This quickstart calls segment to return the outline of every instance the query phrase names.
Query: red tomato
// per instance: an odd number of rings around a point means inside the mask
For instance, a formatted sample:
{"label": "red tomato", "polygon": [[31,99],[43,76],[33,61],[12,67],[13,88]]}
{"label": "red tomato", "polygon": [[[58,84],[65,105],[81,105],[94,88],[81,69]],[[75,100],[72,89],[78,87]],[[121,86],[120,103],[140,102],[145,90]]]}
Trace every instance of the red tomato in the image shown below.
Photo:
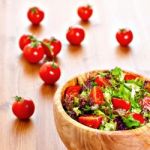
{"label": "red tomato", "polygon": [[120,43],[120,45],[124,46],[128,46],[129,44],[129,42],[130,44],[133,39],[133,34],[131,30],[125,29],[120,29],[116,34],[116,38],[119,43]]}
{"label": "red tomato", "polygon": [[22,51],[24,47],[33,41],[33,39],[36,39],[31,35],[22,35],[19,40],[19,46]]}
{"label": "red tomato", "polygon": [[80,116],[78,119],[78,120],[80,123],[92,128],[96,128],[95,129],[99,128],[99,127],[102,123],[102,116],[88,115],[84,116]]}
{"label": "red tomato", "polygon": [[62,45],[60,41],[54,38],[49,39],[51,40],[47,39],[44,39],[42,43],[43,43],[43,48],[44,46],[45,54],[48,56],[46,57],[52,58],[56,57],[59,52],[60,52]]}
{"label": "red tomato", "polygon": [[13,104],[12,106],[12,110],[15,116],[19,118],[20,119],[25,120],[23,119],[28,119],[33,115],[35,108],[35,106],[32,100],[30,99],[26,99],[16,96],[16,100]]}
{"label": "red tomato", "polygon": [[96,77],[95,81],[97,84],[98,85],[102,87],[104,87],[108,85],[109,85],[109,81],[107,79],[100,77]]}
{"label": "red tomato", "polygon": [[77,85],[73,86],[71,86],[66,89],[66,95],[69,95],[76,96],[80,93],[81,89],[81,86]]}
{"label": "red tomato", "polygon": [[105,103],[104,98],[103,92],[101,91],[100,87],[96,86],[94,86],[91,91],[90,93],[90,97],[91,101],[95,104],[99,104],[100,105],[104,103]]}
{"label": "red tomato", "polygon": [[77,11],[79,17],[84,21],[88,21],[91,16],[92,16],[93,12],[93,10],[90,5],[86,5],[88,6],[80,6]]}
{"label": "red tomato", "polygon": [[141,114],[135,113],[134,112],[133,117],[134,119],[138,121],[142,124],[146,121],[145,120],[144,118]]}
{"label": "red tomato", "polygon": [[70,27],[68,31],[67,32],[66,37],[70,44],[75,45],[80,45],[82,41],[83,41],[85,37],[85,33],[83,29],[78,27]]}
{"label": "red tomato", "polygon": [[117,109],[123,109],[127,111],[129,110],[131,106],[129,102],[125,100],[118,98],[112,98],[112,103],[114,108]]}
{"label": "red tomato", "polygon": [[140,103],[144,110],[145,109],[146,109],[150,111],[150,97],[144,97],[140,102]]}
{"label": "red tomato", "polygon": [[30,20],[33,25],[37,25],[41,23],[40,22],[44,19],[44,13],[40,8],[36,7],[33,7],[29,9],[27,13],[27,16],[29,20]]}
{"label": "red tomato", "polygon": [[47,84],[53,84],[60,78],[61,72],[59,66],[54,62],[46,62],[46,63],[42,65],[40,69],[39,74],[42,80]]}
{"label": "red tomato", "polygon": [[139,78],[139,75],[128,73],[127,73],[124,78],[124,80],[127,80],[125,81],[129,80],[133,80],[137,78],[138,76]]}
{"label": "red tomato", "polygon": [[37,42],[33,42],[24,47],[23,52],[23,54],[26,59],[27,60],[31,63],[38,63],[41,59],[42,61],[42,59],[44,55],[44,50],[41,43]]}

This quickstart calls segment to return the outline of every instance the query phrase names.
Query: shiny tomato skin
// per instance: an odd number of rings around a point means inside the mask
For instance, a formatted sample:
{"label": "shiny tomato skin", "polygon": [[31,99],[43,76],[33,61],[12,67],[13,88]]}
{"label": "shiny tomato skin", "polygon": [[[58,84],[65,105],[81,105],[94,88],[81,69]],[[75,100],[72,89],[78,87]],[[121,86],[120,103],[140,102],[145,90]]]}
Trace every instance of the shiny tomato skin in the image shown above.
{"label": "shiny tomato skin", "polygon": [[105,103],[104,98],[103,92],[101,91],[100,87],[96,86],[94,86],[91,91],[89,97],[90,95],[90,99],[92,103],[100,105]]}
{"label": "shiny tomato skin", "polygon": [[82,124],[92,128],[96,128],[95,129],[99,128],[102,123],[102,116],[88,115],[84,116],[80,116],[78,119],[78,121]]}
{"label": "shiny tomato skin", "polygon": [[32,100],[24,99],[20,101],[15,101],[12,106],[12,110],[15,116],[20,119],[23,120],[28,119],[33,115],[35,108],[35,106]]}
{"label": "shiny tomato skin", "polygon": [[82,88],[81,86],[77,85],[73,86],[71,86],[66,89],[66,95],[70,95],[69,96],[71,95],[72,96],[77,96],[80,92]]}
{"label": "shiny tomato skin", "polygon": [[19,40],[19,46],[22,51],[23,49],[26,45],[27,45],[32,42],[31,37],[31,35],[25,35],[25,34],[21,36]]}
{"label": "shiny tomato skin", "polygon": [[44,55],[44,51],[43,47],[41,43],[35,43],[33,42],[24,47],[23,52],[23,56],[24,54],[25,59],[31,63],[38,63],[41,59],[42,61],[42,59]]}
{"label": "shiny tomato skin", "polygon": [[43,64],[40,69],[39,74],[42,80],[47,84],[53,85],[60,77],[61,73],[59,66],[55,63],[53,62],[47,62]]}
{"label": "shiny tomato skin", "polygon": [[44,11],[37,7],[33,7],[29,9],[27,13],[27,16],[30,22],[34,25],[39,25],[42,20],[43,20],[45,15],[44,12]]}
{"label": "shiny tomato skin", "polygon": [[109,85],[109,81],[107,79],[100,77],[96,77],[95,82],[96,82],[98,86],[104,87],[108,85]]}
{"label": "shiny tomato skin", "polygon": [[132,42],[133,38],[133,34],[131,30],[125,29],[120,29],[116,34],[116,38],[119,43],[121,46],[125,46],[126,47],[127,46]]}
{"label": "shiny tomato skin", "polygon": [[84,39],[85,37],[85,33],[83,29],[79,27],[70,27],[67,32],[66,37],[69,43],[73,45],[79,46]]}
{"label": "shiny tomato skin", "polygon": [[133,80],[137,78],[138,76],[139,78],[139,75],[128,73],[127,73],[124,78],[126,81],[129,80]]}
{"label": "shiny tomato skin", "polygon": [[112,98],[112,102],[114,109],[123,109],[127,111],[129,110],[131,106],[130,102],[127,101],[119,98]]}
{"label": "shiny tomato skin", "polygon": [[44,39],[42,43],[43,43],[44,50],[47,57],[51,59],[57,56],[58,54],[61,50],[62,46],[61,41],[55,38],[51,38],[53,39],[48,40],[50,39]]}
{"label": "shiny tomato skin", "polygon": [[80,6],[77,11],[78,15],[81,19],[83,21],[88,21],[89,19],[92,15],[93,14],[93,10],[91,6],[87,5],[88,6]]}
{"label": "shiny tomato skin", "polygon": [[133,116],[134,119],[138,121],[142,124],[146,121],[145,120],[143,116],[143,115],[136,113],[134,113]]}

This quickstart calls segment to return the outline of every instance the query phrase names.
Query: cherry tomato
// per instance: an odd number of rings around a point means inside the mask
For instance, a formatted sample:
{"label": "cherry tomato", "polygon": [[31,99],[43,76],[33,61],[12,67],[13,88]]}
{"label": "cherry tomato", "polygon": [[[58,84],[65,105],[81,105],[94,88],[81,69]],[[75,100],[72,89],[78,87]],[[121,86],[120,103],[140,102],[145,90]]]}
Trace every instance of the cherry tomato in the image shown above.
{"label": "cherry tomato", "polygon": [[144,109],[148,109],[146,110],[150,111],[150,97],[147,97],[147,96],[143,98],[140,102],[140,103],[143,108]]}
{"label": "cherry tomato", "polygon": [[129,80],[133,80],[137,78],[138,77],[140,76],[135,74],[129,73],[127,73],[124,78],[126,81]]}
{"label": "cherry tomato", "polygon": [[25,35],[25,34],[21,36],[19,40],[19,46],[22,51],[24,47],[29,44],[33,41],[36,41],[36,38],[31,35]]}
{"label": "cherry tomato", "polygon": [[131,30],[125,29],[120,29],[116,34],[116,38],[118,42],[119,42],[121,46],[128,46],[131,42],[133,39],[133,34]]}
{"label": "cherry tomato", "polygon": [[16,100],[13,104],[12,106],[12,110],[14,114],[14,115],[20,119],[25,120],[23,119],[28,119],[33,115],[35,108],[34,102],[30,99],[25,99],[21,97],[16,96],[15,99]]}
{"label": "cherry tomato", "polygon": [[39,42],[33,42],[24,47],[23,52],[23,54],[26,59],[27,60],[31,63],[38,63],[41,59],[42,61],[42,59],[44,55],[44,50],[41,43]]}
{"label": "cherry tomato", "polygon": [[104,97],[103,93],[100,88],[101,87],[95,86],[94,86],[91,91],[90,94],[91,103],[92,101],[95,105],[96,104],[100,105],[106,102],[104,102]]}
{"label": "cherry tomato", "polygon": [[77,85],[73,86],[71,86],[66,89],[66,95],[69,95],[76,96],[80,93],[81,89],[81,86]]}
{"label": "cherry tomato", "polygon": [[100,77],[96,77],[95,82],[96,82],[98,86],[104,87],[108,85],[109,85],[109,81],[107,79]]}
{"label": "cherry tomato", "polygon": [[30,20],[33,25],[39,25],[40,23],[44,18],[44,13],[40,8],[36,7],[33,7],[29,9],[27,13],[27,16],[29,20]]}
{"label": "cherry tomato", "polygon": [[117,109],[123,109],[127,111],[129,110],[131,106],[130,104],[131,103],[127,101],[119,98],[112,98],[112,103],[114,108]]}
{"label": "cherry tomato", "polygon": [[62,45],[60,41],[55,38],[51,38],[50,40],[48,39],[44,39],[42,43],[43,43],[43,48],[44,46],[45,54],[48,56],[46,57],[52,58],[56,57],[59,52],[60,52]]}
{"label": "cherry tomato", "polygon": [[82,124],[83,124],[89,127],[95,128],[95,129],[99,128],[99,127],[102,123],[102,116],[88,115],[84,116],[80,116],[78,119],[78,121]]}
{"label": "cherry tomato", "polygon": [[46,62],[46,63],[42,65],[40,69],[39,74],[42,80],[47,84],[53,84],[60,78],[61,72],[59,66],[54,62]]}
{"label": "cherry tomato", "polygon": [[70,27],[67,32],[66,37],[70,44],[75,45],[80,45],[82,41],[83,41],[85,37],[85,33],[83,29],[78,27]]}
{"label": "cherry tomato", "polygon": [[141,114],[135,113],[134,112],[133,117],[134,119],[138,121],[142,124],[146,121],[145,120],[144,118]]}
{"label": "cherry tomato", "polygon": [[88,21],[91,16],[92,16],[93,12],[93,10],[91,6],[89,5],[85,6],[80,6],[77,11],[79,17],[84,21]]}

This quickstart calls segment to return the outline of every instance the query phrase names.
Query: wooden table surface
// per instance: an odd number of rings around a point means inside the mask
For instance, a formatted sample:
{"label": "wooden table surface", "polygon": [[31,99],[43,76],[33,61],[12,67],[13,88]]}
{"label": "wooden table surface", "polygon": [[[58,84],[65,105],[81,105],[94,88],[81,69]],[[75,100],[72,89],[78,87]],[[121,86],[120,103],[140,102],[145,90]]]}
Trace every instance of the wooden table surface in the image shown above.
{"label": "wooden table surface", "polygon": [[[71,77],[85,71],[96,69],[107,69],[119,66],[125,69],[141,73],[150,77],[150,0],[85,0],[35,0],[26,1],[20,0],[1,0],[0,5],[0,84],[0,150],[66,150],[58,135],[54,124],[53,115],[53,97],[56,89]],[[55,86],[44,85],[38,75],[40,65],[31,65],[22,57],[21,52],[18,46],[18,40],[21,35],[27,33],[31,33],[41,39],[55,36],[63,42],[63,48],[57,59],[62,71],[62,74],[60,79]],[[11,111],[12,97],[16,95],[20,95],[26,97],[32,98],[35,102],[36,108],[35,112],[30,121],[24,122],[17,120],[13,115]],[[81,47],[70,46],[65,39],[65,33],[69,26],[77,24],[83,26],[86,32],[86,38]],[[26,12],[30,6],[40,6],[45,12],[45,18],[40,27],[32,27],[26,17]],[[118,29],[123,27],[127,27],[131,28],[134,34],[134,39],[129,48],[122,48],[116,43],[115,34]],[[81,23],[76,13],[76,8],[83,3],[88,3],[92,5],[94,10],[94,14],[89,23]]]}

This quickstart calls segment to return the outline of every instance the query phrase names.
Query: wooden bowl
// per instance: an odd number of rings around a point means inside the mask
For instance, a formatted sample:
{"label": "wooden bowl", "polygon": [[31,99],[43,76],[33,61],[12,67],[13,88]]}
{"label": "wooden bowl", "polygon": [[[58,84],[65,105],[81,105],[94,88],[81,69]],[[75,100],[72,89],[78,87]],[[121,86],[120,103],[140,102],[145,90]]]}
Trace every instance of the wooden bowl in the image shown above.
{"label": "wooden bowl", "polygon": [[98,71],[91,71],[93,72],[86,73],[78,76],[70,80],[63,86],[58,89],[55,95],[53,108],[54,112],[54,118],[57,130],[59,134],[61,139],[65,145],[68,149],[69,150],[150,150],[150,123],[142,127],[135,129],[123,131],[101,131],[97,129],[90,128],[81,124],[74,120],[64,111],[61,100],[63,99],[64,92],[66,88],[72,85],[77,85],[75,84],[79,81],[86,80],[86,78],[92,74],[96,73]]}

